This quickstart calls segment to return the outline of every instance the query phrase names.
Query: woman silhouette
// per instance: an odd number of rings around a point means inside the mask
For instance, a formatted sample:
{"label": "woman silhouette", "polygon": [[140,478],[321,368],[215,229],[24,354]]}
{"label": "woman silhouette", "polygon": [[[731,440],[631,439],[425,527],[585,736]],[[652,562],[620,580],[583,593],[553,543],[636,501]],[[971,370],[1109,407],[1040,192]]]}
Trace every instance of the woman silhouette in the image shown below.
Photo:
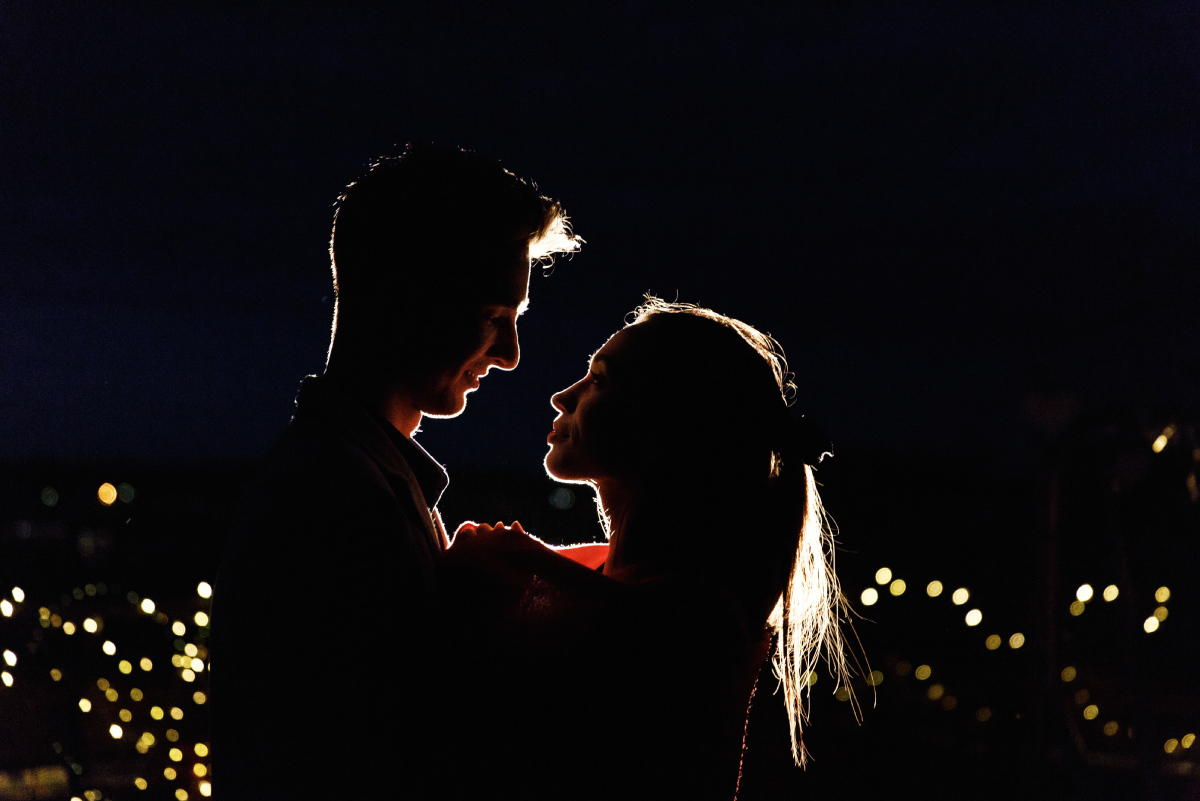
{"label": "woman silhouette", "polygon": [[792,727],[794,757],[804,763],[800,731],[806,716],[807,676],[823,653],[839,682],[847,676],[838,616],[843,604],[833,568],[832,543],[811,470],[830,450],[820,430],[789,409],[786,364],[776,341],[747,325],[707,309],[650,298],[592,358],[586,377],[550,399],[556,411],[544,467],[554,479],[594,486],[608,545],[552,551],[514,526],[464,524],[447,556],[447,583],[461,621],[469,621],[470,651],[478,657],[458,678],[473,724],[457,736],[470,741],[474,790],[510,787],[526,797],[731,799],[736,793],[747,708],[760,667],[771,648]]}

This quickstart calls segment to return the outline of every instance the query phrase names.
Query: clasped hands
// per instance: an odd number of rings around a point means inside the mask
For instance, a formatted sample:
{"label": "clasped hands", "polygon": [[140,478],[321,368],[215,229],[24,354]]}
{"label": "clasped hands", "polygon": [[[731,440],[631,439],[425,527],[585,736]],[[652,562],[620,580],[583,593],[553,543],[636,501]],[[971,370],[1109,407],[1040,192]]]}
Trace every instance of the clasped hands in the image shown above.
{"label": "clasped hands", "polygon": [[556,547],[547,546],[538,539],[525,531],[519,522],[515,521],[509,527],[498,521],[495,525],[481,524],[469,520],[459,525],[455,532],[452,550],[480,556],[485,550],[495,547],[517,551],[535,551],[549,548],[558,554],[593,570],[604,564],[608,551],[608,543],[593,543]]}

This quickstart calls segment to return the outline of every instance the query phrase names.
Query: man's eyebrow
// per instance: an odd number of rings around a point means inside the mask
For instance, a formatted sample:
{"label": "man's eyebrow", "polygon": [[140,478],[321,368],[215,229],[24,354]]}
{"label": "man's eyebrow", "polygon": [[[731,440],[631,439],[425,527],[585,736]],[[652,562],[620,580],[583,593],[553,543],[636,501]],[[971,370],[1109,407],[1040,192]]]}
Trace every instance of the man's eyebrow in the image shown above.
{"label": "man's eyebrow", "polygon": [[607,357],[601,353],[597,352],[592,355],[589,359],[589,365],[594,365],[598,363],[607,363]]}

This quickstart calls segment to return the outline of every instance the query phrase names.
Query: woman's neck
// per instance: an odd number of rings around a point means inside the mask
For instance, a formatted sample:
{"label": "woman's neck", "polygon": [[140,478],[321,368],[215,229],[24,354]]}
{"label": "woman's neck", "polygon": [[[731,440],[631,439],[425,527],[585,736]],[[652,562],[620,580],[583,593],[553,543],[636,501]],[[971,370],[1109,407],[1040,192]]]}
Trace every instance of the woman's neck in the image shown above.
{"label": "woman's neck", "polygon": [[659,537],[665,532],[631,532],[631,528],[639,525],[633,513],[635,492],[629,485],[602,481],[596,487],[602,513],[606,519],[609,537],[609,548],[603,571],[604,575],[626,582],[635,582],[661,576],[665,568],[661,554],[655,551],[654,546],[660,544]]}

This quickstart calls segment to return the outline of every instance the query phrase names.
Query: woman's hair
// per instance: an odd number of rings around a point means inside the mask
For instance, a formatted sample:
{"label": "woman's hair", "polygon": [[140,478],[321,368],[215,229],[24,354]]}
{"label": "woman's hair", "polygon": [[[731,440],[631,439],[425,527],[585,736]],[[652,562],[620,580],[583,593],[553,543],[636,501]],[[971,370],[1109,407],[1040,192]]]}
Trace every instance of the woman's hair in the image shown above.
{"label": "woman's hair", "polygon": [[834,570],[834,529],[823,508],[812,469],[828,448],[812,438],[812,426],[788,407],[795,390],[781,346],[773,338],[740,321],[692,304],[672,303],[648,296],[645,303],[633,312],[625,330],[634,336],[639,397],[652,407],[646,410],[670,444],[660,452],[639,454],[638,463],[654,475],[654,497],[676,501],[651,501],[665,517],[687,514],[715,524],[687,526],[687,536],[708,537],[707,541],[666,544],[681,553],[700,553],[741,596],[751,622],[764,619],[774,634],[773,663],[782,687],[791,726],[793,755],[798,765],[806,762],[801,729],[807,719],[810,676],[823,656],[838,687],[850,685],[840,620],[848,609]]}

